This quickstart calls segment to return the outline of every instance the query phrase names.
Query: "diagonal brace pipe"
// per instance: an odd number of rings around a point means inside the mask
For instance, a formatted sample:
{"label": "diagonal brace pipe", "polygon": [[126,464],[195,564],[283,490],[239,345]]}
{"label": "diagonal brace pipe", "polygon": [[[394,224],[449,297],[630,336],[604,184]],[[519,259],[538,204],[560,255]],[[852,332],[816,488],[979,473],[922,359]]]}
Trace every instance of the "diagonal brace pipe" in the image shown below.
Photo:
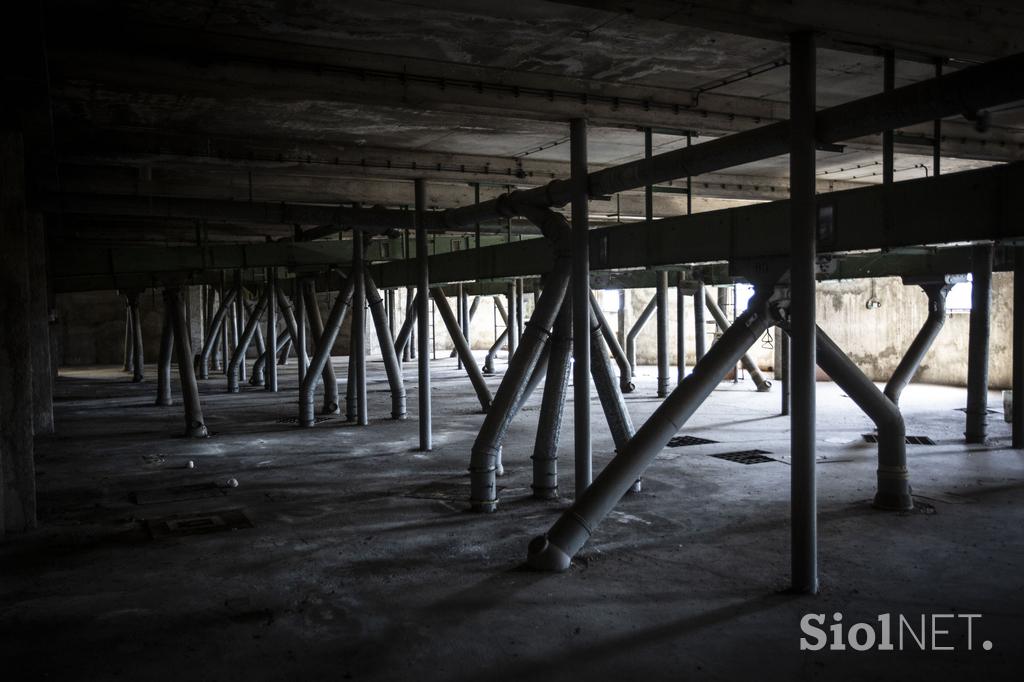
{"label": "diagonal brace pipe", "polygon": [[[750,355],[749,350],[741,356],[740,361],[744,368],[750,375],[756,387],[758,392],[766,392],[770,390],[771,382],[766,379],[760,371],[756,363]],[[709,290],[705,288],[704,290],[705,302],[707,307],[719,328],[724,332],[730,324]]]}
{"label": "diagonal brace pipe", "polygon": [[894,404],[898,405],[901,394],[912,379],[943,326],[946,318],[946,297],[952,285],[944,283],[929,283],[920,285],[927,295],[929,307],[929,312],[924,324],[912,342],[885,387],[884,393]]}
{"label": "diagonal brace pipe", "polygon": [[600,330],[607,346],[611,351],[612,356],[619,368],[619,387],[623,393],[629,393],[635,390],[635,385],[632,381],[633,368],[626,354],[619,343],[614,331],[600,307],[595,294],[591,291],[590,300],[593,313],[600,326]]}
{"label": "diagonal brace pipe", "polygon": [[771,326],[779,321],[778,311],[769,303],[766,293],[752,298],[750,306],[724,334],[692,371],[661,404],[616,457],[612,460],[568,510],[563,513],[546,535],[540,536],[531,541],[528,551],[528,564],[535,569],[561,571],[567,570],[573,557],[581,549],[597,526],[614,508],[622,497],[672,438],[711,393],[743,353]]}
{"label": "diagonal brace pipe", "polygon": [[853,362],[819,327],[816,331],[817,363],[835,382],[875,423],[878,433],[878,463],[877,476],[878,486],[874,501],[874,507],[889,510],[911,510],[913,506],[906,462],[905,424],[899,408],[876,387]]}
{"label": "diagonal brace pipe", "polygon": [[438,287],[430,290],[430,294],[444,323],[469,377],[481,406],[482,410],[486,412],[491,407],[492,397],[486,383],[459,325],[442,288]]}
{"label": "diagonal brace pipe", "polygon": [[635,376],[636,358],[636,354],[635,341],[637,336],[642,330],[656,309],[656,297],[652,297],[651,299],[627,334],[625,351],[627,356],[630,368],[630,377]]}

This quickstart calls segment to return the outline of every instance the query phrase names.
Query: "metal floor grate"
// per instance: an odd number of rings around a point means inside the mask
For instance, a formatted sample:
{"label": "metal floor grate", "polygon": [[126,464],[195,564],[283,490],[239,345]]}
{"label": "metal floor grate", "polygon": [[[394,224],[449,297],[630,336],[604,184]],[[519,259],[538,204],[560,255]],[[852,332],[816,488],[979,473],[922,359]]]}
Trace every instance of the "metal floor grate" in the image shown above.
{"label": "metal floor grate", "polygon": [[717,443],[717,441],[687,435],[674,437],[668,442],[667,447],[679,447]]}
{"label": "metal floor grate", "polygon": [[751,450],[725,453],[713,454],[708,456],[746,465],[777,461],[776,459],[764,456],[771,453],[757,449]]}
{"label": "metal floor grate", "polygon": [[235,530],[254,527],[252,523],[241,509],[228,509],[198,514],[182,514],[147,520],[146,527],[152,538],[172,537],[196,535]]}
{"label": "metal floor grate", "polygon": [[[294,416],[289,417],[283,417],[276,420],[276,423],[283,424],[299,424],[299,418]],[[331,420],[331,417],[321,416],[314,416],[314,424],[322,423]]]}
{"label": "metal floor grate", "polygon": [[[937,444],[929,437],[925,436],[907,435],[905,438],[905,443],[912,445],[924,445],[933,446]],[[878,443],[878,438],[877,434],[863,434],[862,437],[865,442],[870,443]]]}

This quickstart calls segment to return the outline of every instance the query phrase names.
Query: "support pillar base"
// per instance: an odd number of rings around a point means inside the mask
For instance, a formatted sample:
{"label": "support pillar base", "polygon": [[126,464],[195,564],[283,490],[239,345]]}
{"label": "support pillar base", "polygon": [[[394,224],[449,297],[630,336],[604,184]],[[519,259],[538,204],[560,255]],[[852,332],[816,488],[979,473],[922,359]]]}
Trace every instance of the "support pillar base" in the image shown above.
{"label": "support pillar base", "polygon": [[878,473],[878,489],[873,501],[873,507],[880,510],[891,511],[911,511],[914,507],[911,488],[906,470],[900,471],[884,471],[880,469]]}
{"label": "support pillar base", "polygon": [[195,438],[207,438],[209,434],[206,425],[200,422],[192,422],[186,427],[186,431],[185,433],[186,437]]}
{"label": "support pillar base", "polygon": [[569,569],[571,565],[571,556],[555,545],[551,543],[547,535],[542,535],[533,539],[529,545],[527,563],[528,567],[534,570],[553,572],[563,572]]}

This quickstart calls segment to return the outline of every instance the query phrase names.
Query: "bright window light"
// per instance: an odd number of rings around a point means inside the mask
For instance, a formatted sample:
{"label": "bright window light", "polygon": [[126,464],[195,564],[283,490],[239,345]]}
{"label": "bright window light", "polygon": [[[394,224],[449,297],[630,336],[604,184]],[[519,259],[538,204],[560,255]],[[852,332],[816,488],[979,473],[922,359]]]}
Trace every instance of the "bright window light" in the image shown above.
{"label": "bright window light", "polygon": [[744,283],[738,283],[735,285],[736,311],[736,317],[746,311],[750,300],[754,294],[754,289],[753,285]]}
{"label": "bright window light", "polygon": [[617,314],[619,305],[619,290],[600,290],[600,305],[603,312],[607,314]]}
{"label": "bright window light", "polygon": [[947,312],[952,313],[963,313],[970,312],[972,303],[972,285],[969,274],[968,277],[969,281],[955,284],[947,294],[946,303]]}

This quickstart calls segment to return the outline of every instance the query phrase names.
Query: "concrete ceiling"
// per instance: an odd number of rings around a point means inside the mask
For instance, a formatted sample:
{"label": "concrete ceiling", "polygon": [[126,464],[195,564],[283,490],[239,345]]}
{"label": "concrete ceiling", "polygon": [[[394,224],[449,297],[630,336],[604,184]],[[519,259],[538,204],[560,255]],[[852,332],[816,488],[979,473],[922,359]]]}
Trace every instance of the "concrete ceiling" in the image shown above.
{"label": "concrete ceiling", "polygon": [[[694,131],[693,143],[786,118],[788,87],[787,48],[769,33],[759,36],[735,16],[736,34],[709,29],[696,2],[692,27],[676,12],[656,14],[657,3],[605,3],[605,10],[540,0],[452,2],[286,2],[226,0],[98,3],[81,0],[49,0],[45,15],[50,97],[61,187],[65,191],[227,197],[240,200],[410,203],[412,174],[421,172],[436,186],[435,205],[442,208],[472,201],[466,182],[477,181],[501,191],[509,185],[534,185],[568,174],[567,115],[590,116],[589,157],[595,168],[643,157],[642,125],[653,126],[655,154],[685,145],[684,130]],[[944,123],[944,173],[1024,157],[1024,109],[1008,107],[993,113],[991,129],[981,134],[961,118]],[[818,50],[819,106],[831,106],[879,92],[882,84],[882,58],[867,48],[827,42],[829,48]],[[779,156],[697,180],[695,195],[719,199],[717,209],[735,200],[785,197],[788,161]],[[823,190],[880,180],[878,138],[852,140],[840,151],[818,153]],[[896,160],[897,179],[923,176],[931,166],[931,146],[900,143]],[[896,87],[934,76],[934,66],[917,51],[897,63]],[[678,213],[684,200],[659,199],[659,215]],[[861,9],[884,22],[887,9],[865,2]],[[901,131],[926,143],[931,126]],[[907,40],[920,45],[919,31],[907,26]],[[952,25],[963,20],[953,13],[943,19]]]}

